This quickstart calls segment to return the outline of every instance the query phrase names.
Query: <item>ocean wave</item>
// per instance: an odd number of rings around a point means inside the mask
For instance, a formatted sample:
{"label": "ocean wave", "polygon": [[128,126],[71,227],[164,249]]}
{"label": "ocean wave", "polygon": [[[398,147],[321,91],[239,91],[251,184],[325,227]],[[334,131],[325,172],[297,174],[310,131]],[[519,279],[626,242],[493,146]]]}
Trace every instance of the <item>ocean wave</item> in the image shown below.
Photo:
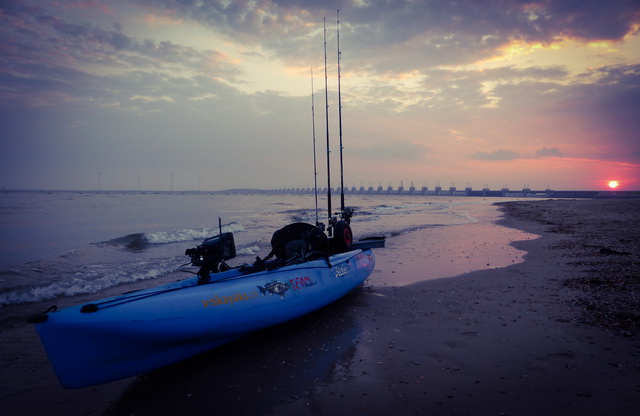
{"label": "ocean wave", "polygon": [[[180,242],[184,242],[196,240],[203,240],[212,236],[218,235],[220,231],[216,226],[215,228],[187,229],[171,232],[162,232],[146,234],[147,241],[151,244],[166,244]],[[222,232],[241,232],[245,231],[243,226],[234,222],[223,226],[222,227]]]}
{"label": "ocean wave", "polygon": [[366,216],[355,216],[350,220],[353,222],[372,222],[379,221],[380,217],[376,215],[369,214]]}
{"label": "ocean wave", "polygon": [[144,233],[137,233],[119,237],[99,244],[106,244],[116,246],[124,246],[132,250],[140,250],[145,248],[149,243]]}
{"label": "ocean wave", "polygon": [[301,209],[296,210],[290,210],[284,212],[288,217],[291,222],[315,222],[316,215],[315,210]]}
{"label": "ocean wave", "polygon": [[[73,194],[69,199],[33,194],[19,195],[20,204],[12,203],[6,215],[23,215],[24,208],[40,204],[60,216],[64,221],[56,227],[66,227],[70,233],[52,233],[51,241],[10,241],[4,257],[29,260],[6,261],[6,270],[0,269],[0,305],[32,302],[79,294],[110,293],[118,290],[106,290],[115,286],[138,281],[150,281],[139,285],[155,285],[153,279],[173,273],[189,260],[183,255],[185,248],[198,245],[206,238],[218,235],[217,223],[207,228],[196,228],[201,224],[208,224],[200,213],[229,210],[231,202],[241,207],[227,221],[238,221],[224,225],[222,231],[235,233],[237,259],[229,264],[234,266],[258,255],[266,255],[271,249],[269,241],[276,228],[292,221],[315,222],[315,212],[306,199],[283,204],[281,196],[239,197],[234,201],[224,198],[194,195],[185,195],[167,200],[166,194],[90,194],[82,201]],[[477,210],[474,205],[463,206],[464,199],[458,204],[439,199],[423,200],[410,200],[405,197],[386,196],[382,199],[368,196],[363,199],[353,197],[356,210],[351,221],[355,239],[378,236],[395,237],[431,227],[451,226],[473,222]],[[74,216],[76,205],[80,205],[95,219],[95,223],[78,223]],[[196,209],[181,216],[179,223],[166,222],[186,203],[192,204]],[[103,241],[112,231],[111,224],[117,224],[120,230],[147,231],[123,235],[107,241]],[[128,209],[132,199],[150,209],[150,217],[146,218],[145,210],[136,210],[133,215]],[[32,228],[25,226],[23,235],[33,235]],[[327,222],[325,206],[321,211],[321,221]],[[167,224],[165,229],[159,228],[157,224]],[[111,211],[113,207],[120,209],[117,214]],[[46,251],[50,244],[56,250]],[[34,254],[23,255],[27,249]],[[123,225],[122,218],[128,219]]]}
{"label": "ocean wave", "polygon": [[259,254],[261,251],[260,247],[256,245],[246,246],[248,247],[238,248],[235,252],[239,255],[251,255],[251,256]]}
{"label": "ocean wave", "polygon": [[[218,227],[212,228],[205,228],[198,229],[186,229],[167,232],[145,233],[135,233],[113,239],[99,244],[106,244],[116,246],[123,246],[132,250],[141,250],[150,245],[157,244],[167,244],[192,241],[197,240],[203,240],[209,237],[217,235],[220,231]],[[222,226],[222,232],[242,232],[246,229],[241,225],[234,222]]]}
{"label": "ocean wave", "polygon": [[15,287],[0,294],[0,308],[6,305],[40,301],[53,299],[63,296],[73,296],[81,294],[93,294],[118,285],[144,280],[152,280],[177,271],[183,264],[182,258],[174,258],[161,260],[157,259],[124,264],[116,268],[114,264],[89,266],[65,279],[57,279],[52,282],[41,282],[34,284]]}

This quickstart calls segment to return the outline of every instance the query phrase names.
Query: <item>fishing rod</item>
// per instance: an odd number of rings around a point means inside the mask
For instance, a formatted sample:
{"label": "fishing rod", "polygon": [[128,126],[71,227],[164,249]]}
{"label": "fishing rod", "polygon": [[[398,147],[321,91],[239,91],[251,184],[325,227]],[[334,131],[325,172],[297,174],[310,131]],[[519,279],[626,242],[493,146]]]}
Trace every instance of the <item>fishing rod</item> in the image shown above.
{"label": "fishing rod", "polygon": [[[331,193],[330,170],[330,144],[329,121],[328,87],[327,62],[327,53],[326,30],[326,17],[323,18],[324,40],[324,64],[325,86],[325,108],[326,130],[327,158],[327,185],[328,193],[327,191],[328,207],[328,216],[329,224],[331,224],[332,215],[331,202]],[[330,238],[332,235],[332,227],[330,225],[327,230]]]}
{"label": "fishing rod", "polygon": [[319,225],[318,208],[318,198],[317,175],[318,175],[316,159],[316,143],[315,120],[315,113],[314,96],[313,73],[313,68],[312,66],[310,71],[311,75],[311,95],[312,127],[313,149],[314,182],[315,206],[316,227],[320,226]]}
{"label": "fishing rod", "polygon": [[344,188],[344,179],[343,156],[343,148],[342,115],[341,92],[341,67],[340,63],[341,59],[340,42],[340,33],[339,8],[337,12],[337,74],[338,82],[337,86],[338,90],[338,108],[339,128],[340,162],[341,204],[341,214],[344,215],[345,211]]}

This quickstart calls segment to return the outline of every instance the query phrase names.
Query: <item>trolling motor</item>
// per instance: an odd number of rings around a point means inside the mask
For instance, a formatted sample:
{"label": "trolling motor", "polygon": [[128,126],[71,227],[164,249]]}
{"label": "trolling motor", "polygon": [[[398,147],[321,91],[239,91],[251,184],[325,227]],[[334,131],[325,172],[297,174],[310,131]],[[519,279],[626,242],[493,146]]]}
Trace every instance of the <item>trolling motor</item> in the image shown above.
{"label": "trolling motor", "polygon": [[200,267],[197,273],[198,277],[198,285],[210,282],[210,274],[228,270],[230,267],[223,262],[236,257],[236,252],[234,238],[230,231],[225,233],[221,233],[217,236],[205,239],[202,244],[196,247],[185,251],[185,255],[190,256],[192,265]]}

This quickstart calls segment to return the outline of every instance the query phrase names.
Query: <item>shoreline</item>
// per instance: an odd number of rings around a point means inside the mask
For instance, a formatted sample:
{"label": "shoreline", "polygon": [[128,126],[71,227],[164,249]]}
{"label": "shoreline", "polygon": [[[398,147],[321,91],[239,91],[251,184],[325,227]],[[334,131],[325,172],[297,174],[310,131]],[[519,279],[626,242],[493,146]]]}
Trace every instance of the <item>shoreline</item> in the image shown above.
{"label": "shoreline", "polygon": [[[395,286],[382,283],[384,278],[394,274],[429,274],[429,256],[403,252],[429,233],[421,231],[392,239],[395,250],[378,256],[376,271],[364,285],[336,303],[303,318],[258,333],[195,358],[138,377],[79,390],[64,390],[57,382],[34,330],[9,316],[2,316],[2,414],[46,412],[51,415],[147,415],[174,412],[200,414],[231,411],[238,415],[253,414],[260,408],[263,414],[284,415],[426,413],[430,414],[517,415],[560,414],[567,415],[631,414],[640,404],[640,349],[636,329],[611,325],[588,325],[584,317],[594,310],[576,301],[593,297],[584,285],[564,285],[565,279],[584,279],[596,261],[606,265],[611,258],[633,262],[633,255],[601,254],[600,248],[637,254],[638,237],[630,231],[638,229],[640,201],[530,201],[498,205],[507,213],[498,224],[542,236],[511,243],[517,249],[527,251],[524,261],[497,269],[489,268],[456,276]],[[616,264],[631,276],[639,269]],[[26,306],[9,309],[15,313],[31,309]]]}

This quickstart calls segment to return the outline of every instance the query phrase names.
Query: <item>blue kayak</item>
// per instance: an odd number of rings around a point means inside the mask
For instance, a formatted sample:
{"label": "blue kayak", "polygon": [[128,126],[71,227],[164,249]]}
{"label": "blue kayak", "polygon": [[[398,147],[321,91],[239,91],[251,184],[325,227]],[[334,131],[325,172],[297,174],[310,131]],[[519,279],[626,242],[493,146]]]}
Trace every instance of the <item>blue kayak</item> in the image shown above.
{"label": "blue kayak", "polygon": [[[54,309],[30,319],[35,326],[61,384],[68,388],[77,388],[99,384],[140,374],[199,354],[261,329],[291,320],[323,307],[342,297],[364,282],[373,271],[375,258],[370,248],[359,248],[355,242],[350,251],[303,258],[289,262],[281,260],[273,266],[228,268],[212,270],[203,266],[208,278],[203,282],[203,274],[180,281],[60,310]],[[198,252],[199,259],[205,258]]]}

